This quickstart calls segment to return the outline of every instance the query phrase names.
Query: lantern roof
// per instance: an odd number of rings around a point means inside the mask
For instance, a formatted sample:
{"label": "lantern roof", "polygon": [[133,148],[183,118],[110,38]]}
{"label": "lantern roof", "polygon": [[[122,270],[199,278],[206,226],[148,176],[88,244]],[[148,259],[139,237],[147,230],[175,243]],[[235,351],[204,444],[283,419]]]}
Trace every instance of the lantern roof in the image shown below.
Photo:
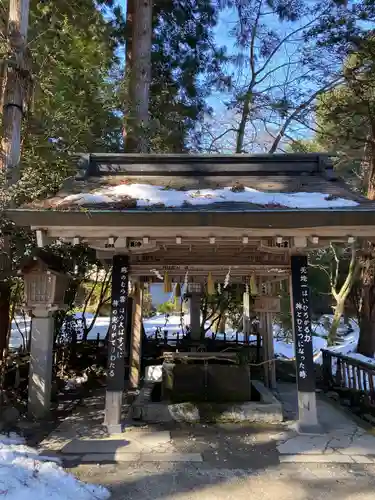
{"label": "lantern roof", "polygon": [[38,248],[34,250],[33,254],[25,258],[20,267],[20,273],[25,274],[29,273],[36,269],[40,269],[44,271],[48,270],[54,273],[60,273],[64,272],[63,262],[62,258],[52,254],[41,248]]}

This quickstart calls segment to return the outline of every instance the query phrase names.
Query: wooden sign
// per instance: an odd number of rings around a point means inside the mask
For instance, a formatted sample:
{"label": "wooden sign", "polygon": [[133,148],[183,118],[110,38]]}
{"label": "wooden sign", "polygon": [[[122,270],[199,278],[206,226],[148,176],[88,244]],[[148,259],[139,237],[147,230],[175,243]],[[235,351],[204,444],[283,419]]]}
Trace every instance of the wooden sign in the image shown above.
{"label": "wooden sign", "polygon": [[255,298],[254,308],[253,308],[255,312],[279,313],[281,308],[280,303],[280,298],[278,297],[274,297],[263,296]]}
{"label": "wooden sign", "polygon": [[223,253],[218,249],[216,253],[205,249],[199,252],[179,251],[174,250],[169,252],[157,252],[149,254],[139,254],[130,256],[130,265],[161,266],[165,269],[174,270],[185,270],[191,267],[193,268],[199,263],[198,267],[206,265],[218,265],[222,266],[237,265],[281,267],[289,267],[290,262],[288,254],[253,253],[241,252],[230,255]]}
{"label": "wooden sign", "polygon": [[297,378],[297,383],[298,391],[308,393],[315,392],[315,378],[313,356],[313,349],[309,298],[308,273],[308,262],[306,256],[291,256],[291,263],[292,299],[292,311],[296,358]]}
{"label": "wooden sign", "polygon": [[125,359],[126,341],[125,343],[128,307],[128,256],[116,255],[113,258],[112,285],[111,308],[111,318],[108,339],[108,358],[107,381],[107,391],[118,391],[122,393],[124,389],[125,367]]}

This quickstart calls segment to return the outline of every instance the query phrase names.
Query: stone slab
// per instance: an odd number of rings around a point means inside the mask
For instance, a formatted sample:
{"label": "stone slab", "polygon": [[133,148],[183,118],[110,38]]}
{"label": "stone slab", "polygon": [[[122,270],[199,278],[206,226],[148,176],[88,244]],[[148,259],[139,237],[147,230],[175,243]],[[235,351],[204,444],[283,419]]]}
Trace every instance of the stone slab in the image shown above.
{"label": "stone slab", "polygon": [[368,446],[362,445],[356,445],[354,444],[350,446],[345,448],[341,448],[339,449],[340,453],[341,453],[353,456],[360,455],[374,455],[375,453],[375,449],[373,446],[369,445]]}
{"label": "stone slab", "polygon": [[67,462],[92,463],[98,464],[103,463],[130,463],[145,462],[168,463],[202,463],[203,461],[202,455],[197,453],[179,453],[175,452],[169,453],[135,453],[131,452],[127,453],[123,452],[116,452],[114,453],[92,453],[80,455],[79,456],[75,455],[73,460],[72,455],[66,456],[64,461]]}
{"label": "stone slab", "polygon": [[[279,459],[281,463],[332,463],[351,464],[355,463],[352,457],[338,453],[334,453],[330,454],[298,454],[280,455]],[[366,463],[374,463],[370,461]]]}
{"label": "stone slab", "polygon": [[145,462],[183,462],[188,463],[197,462],[201,463],[203,460],[202,455],[198,453],[181,453],[173,452],[171,453],[168,452],[164,453],[141,453],[141,460]]}
{"label": "stone slab", "polygon": [[298,435],[288,439],[284,442],[278,443],[277,448],[280,454],[293,455],[317,453],[323,453],[325,450],[329,441],[329,436],[327,435],[310,436],[302,435]]}
{"label": "stone slab", "polygon": [[59,451],[69,444],[73,438],[55,438],[54,435],[43,440],[40,444],[38,449],[40,450],[44,450],[45,454],[48,451],[53,452],[57,452]]}
{"label": "stone slab", "polygon": [[375,462],[375,457],[372,457],[360,455],[354,456],[353,454],[352,458],[356,463],[369,464],[374,464]]}
{"label": "stone slab", "polygon": [[[74,439],[61,449],[61,453],[66,454],[89,454],[93,453],[98,454],[114,454],[117,452],[134,451],[130,449],[130,442],[125,440],[86,440]],[[141,452],[140,448],[138,451]]]}
{"label": "stone slab", "polygon": [[125,453],[133,452],[138,453],[143,451],[148,452],[158,448],[164,448],[171,443],[171,436],[169,431],[164,431],[151,433],[149,432],[131,432],[117,435],[118,439],[106,439],[73,439],[61,449],[61,453],[66,454],[91,454]]}
{"label": "stone slab", "polygon": [[166,444],[171,442],[171,435],[169,431],[161,431],[157,432],[131,432],[125,433],[125,438],[132,442],[135,440],[141,443],[146,446],[150,446],[152,447],[157,446],[162,444]]}
{"label": "stone slab", "polygon": [[128,462],[135,463],[141,461],[141,453],[127,453],[117,452],[115,453],[91,453],[80,456],[79,461],[81,463],[115,463]]}
{"label": "stone slab", "polygon": [[336,432],[331,432],[319,435],[297,435],[292,432],[287,436],[279,436],[277,447],[280,454],[291,454],[338,453],[349,456],[358,456],[375,455],[375,437],[367,433],[363,430],[359,428],[353,432],[350,427],[345,431],[341,429]]}

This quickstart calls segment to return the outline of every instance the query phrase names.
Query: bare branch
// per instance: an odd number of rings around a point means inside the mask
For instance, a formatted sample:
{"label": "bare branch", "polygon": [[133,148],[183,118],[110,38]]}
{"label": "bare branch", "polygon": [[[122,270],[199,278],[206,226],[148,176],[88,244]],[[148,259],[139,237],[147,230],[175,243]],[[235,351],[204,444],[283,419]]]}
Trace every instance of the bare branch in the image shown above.
{"label": "bare branch", "polygon": [[276,150],[286,131],[291,122],[303,111],[321,94],[333,88],[338,85],[343,81],[341,76],[325,85],[315,92],[305,101],[298,106],[289,116],[285,121],[279,132],[276,137],[274,142],[270,148],[269,153],[273,154]]}
{"label": "bare branch", "polygon": [[268,57],[265,62],[260,69],[256,71],[256,76],[263,72],[275,55],[285,43],[289,40],[295,35],[305,30],[310,27],[324,15],[330,11],[327,9],[321,13],[316,17],[312,20],[303,26],[291,32],[282,39],[277,45]]}

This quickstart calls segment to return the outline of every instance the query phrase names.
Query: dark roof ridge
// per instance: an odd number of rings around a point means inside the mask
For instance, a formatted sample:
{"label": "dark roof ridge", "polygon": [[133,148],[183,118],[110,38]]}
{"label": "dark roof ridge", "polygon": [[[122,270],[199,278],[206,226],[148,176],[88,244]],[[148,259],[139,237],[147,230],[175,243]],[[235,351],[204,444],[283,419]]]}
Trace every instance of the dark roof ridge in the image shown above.
{"label": "dark roof ridge", "polygon": [[123,175],[134,176],[144,175],[153,176],[186,176],[190,177],[211,176],[217,177],[232,175],[258,175],[262,176],[273,175],[321,175],[334,181],[335,176],[329,154],[321,153],[260,154],[245,155],[239,154],[228,155],[218,154],[213,155],[203,154],[164,154],[91,153],[71,155],[77,160],[78,172],[77,178]]}

